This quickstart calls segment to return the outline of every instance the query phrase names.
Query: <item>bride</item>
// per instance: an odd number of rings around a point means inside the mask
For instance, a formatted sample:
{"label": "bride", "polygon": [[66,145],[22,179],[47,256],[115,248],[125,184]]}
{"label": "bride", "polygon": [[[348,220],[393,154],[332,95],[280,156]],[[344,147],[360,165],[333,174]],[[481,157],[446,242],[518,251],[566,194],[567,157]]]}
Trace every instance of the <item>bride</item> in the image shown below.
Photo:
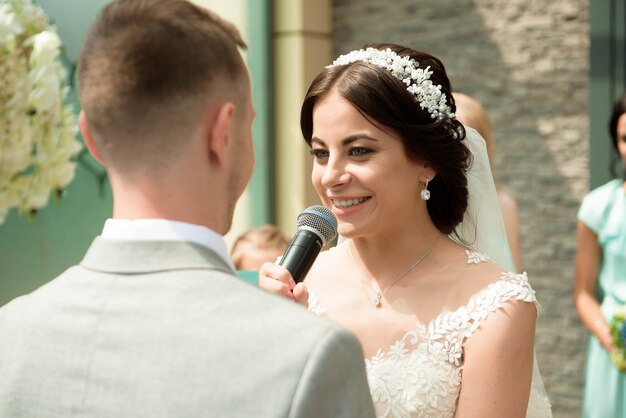
{"label": "bride", "polygon": [[450,83],[440,59],[399,45],[373,45],[341,56],[318,75],[308,90],[301,112],[301,128],[313,156],[312,181],[324,205],[332,210],[338,221],[338,233],[346,239],[338,246],[320,254],[303,283],[296,285],[286,269],[268,262],[260,270],[259,286],[302,303],[314,312],[342,324],[358,337],[363,347],[372,397],[379,417],[551,417],[550,407],[534,359],[533,345],[538,302],[525,274],[514,273],[483,139],[473,130],[456,121]]}

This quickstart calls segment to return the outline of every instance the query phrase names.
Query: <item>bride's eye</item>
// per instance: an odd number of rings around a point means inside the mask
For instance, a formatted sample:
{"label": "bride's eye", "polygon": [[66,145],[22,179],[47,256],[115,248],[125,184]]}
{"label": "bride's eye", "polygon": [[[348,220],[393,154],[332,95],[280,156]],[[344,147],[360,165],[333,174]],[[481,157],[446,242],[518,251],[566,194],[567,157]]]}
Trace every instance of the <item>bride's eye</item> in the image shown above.
{"label": "bride's eye", "polygon": [[350,155],[352,156],[359,157],[364,156],[373,152],[373,150],[368,148],[362,147],[354,147],[350,149]]}
{"label": "bride's eye", "polygon": [[310,153],[316,160],[327,158],[329,154],[327,150],[319,148],[315,149],[310,149]]}

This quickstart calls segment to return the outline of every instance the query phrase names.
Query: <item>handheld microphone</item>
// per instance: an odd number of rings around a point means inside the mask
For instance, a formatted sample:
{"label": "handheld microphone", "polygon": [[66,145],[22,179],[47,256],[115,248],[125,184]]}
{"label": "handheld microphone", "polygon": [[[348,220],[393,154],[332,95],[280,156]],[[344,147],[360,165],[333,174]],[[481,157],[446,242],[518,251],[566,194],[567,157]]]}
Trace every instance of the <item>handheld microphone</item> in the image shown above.
{"label": "handheld microphone", "polygon": [[335,238],[337,231],[337,223],[336,218],[332,212],[324,206],[319,205],[315,205],[306,209],[299,214],[297,218],[297,230],[288,247],[278,264],[286,268],[291,274],[296,283],[301,282],[305,277],[323,246]]}

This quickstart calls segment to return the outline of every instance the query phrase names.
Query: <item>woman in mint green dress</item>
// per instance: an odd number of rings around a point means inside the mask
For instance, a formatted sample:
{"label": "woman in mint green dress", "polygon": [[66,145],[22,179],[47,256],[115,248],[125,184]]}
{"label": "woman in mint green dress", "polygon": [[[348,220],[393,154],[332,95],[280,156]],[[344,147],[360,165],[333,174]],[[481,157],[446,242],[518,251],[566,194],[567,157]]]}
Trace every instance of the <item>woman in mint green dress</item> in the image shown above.
{"label": "woman in mint green dress", "polygon": [[587,351],[583,408],[583,418],[626,418],[626,373],[620,371],[612,362],[609,353],[616,349],[610,333],[609,321],[616,309],[626,305],[626,94],[615,103],[609,126],[610,132],[615,150],[621,161],[622,171],[621,179],[617,178],[593,190],[585,197],[578,214],[577,232],[578,236],[578,245],[575,268],[575,303],[579,317],[591,334],[589,338]]}

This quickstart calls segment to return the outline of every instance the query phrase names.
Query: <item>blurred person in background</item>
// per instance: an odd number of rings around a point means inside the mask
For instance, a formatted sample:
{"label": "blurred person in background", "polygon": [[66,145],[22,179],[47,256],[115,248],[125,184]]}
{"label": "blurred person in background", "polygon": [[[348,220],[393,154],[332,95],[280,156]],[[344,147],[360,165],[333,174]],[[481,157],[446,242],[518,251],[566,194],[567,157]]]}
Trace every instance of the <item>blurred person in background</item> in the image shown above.
{"label": "blurred person in background", "polygon": [[234,265],[237,270],[248,271],[259,271],[264,262],[269,261],[274,261],[284,253],[290,243],[290,239],[277,225],[267,224],[255,228],[253,228],[243,233],[237,237],[231,248],[231,257]]}
{"label": "blurred person in background", "polygon": [[[586,358],[583,418],[626,418],[626,360],[619,353],[615,338],[622,339],[621,346],[626,338],[622,327],[622,335],[618,332],[612,336],[610,322],[614,315],[626,307],[626,94],[614,104],[609,123],[609,131],[617,164],[612,164],[614,179],[590,192],[585,196],[578,213],[574,296],[576,309],[583,324],[590,333]],[[612,360],[612,354],[621,360],[622,372]],[[614,169],[620,165],[619,172]]]}

